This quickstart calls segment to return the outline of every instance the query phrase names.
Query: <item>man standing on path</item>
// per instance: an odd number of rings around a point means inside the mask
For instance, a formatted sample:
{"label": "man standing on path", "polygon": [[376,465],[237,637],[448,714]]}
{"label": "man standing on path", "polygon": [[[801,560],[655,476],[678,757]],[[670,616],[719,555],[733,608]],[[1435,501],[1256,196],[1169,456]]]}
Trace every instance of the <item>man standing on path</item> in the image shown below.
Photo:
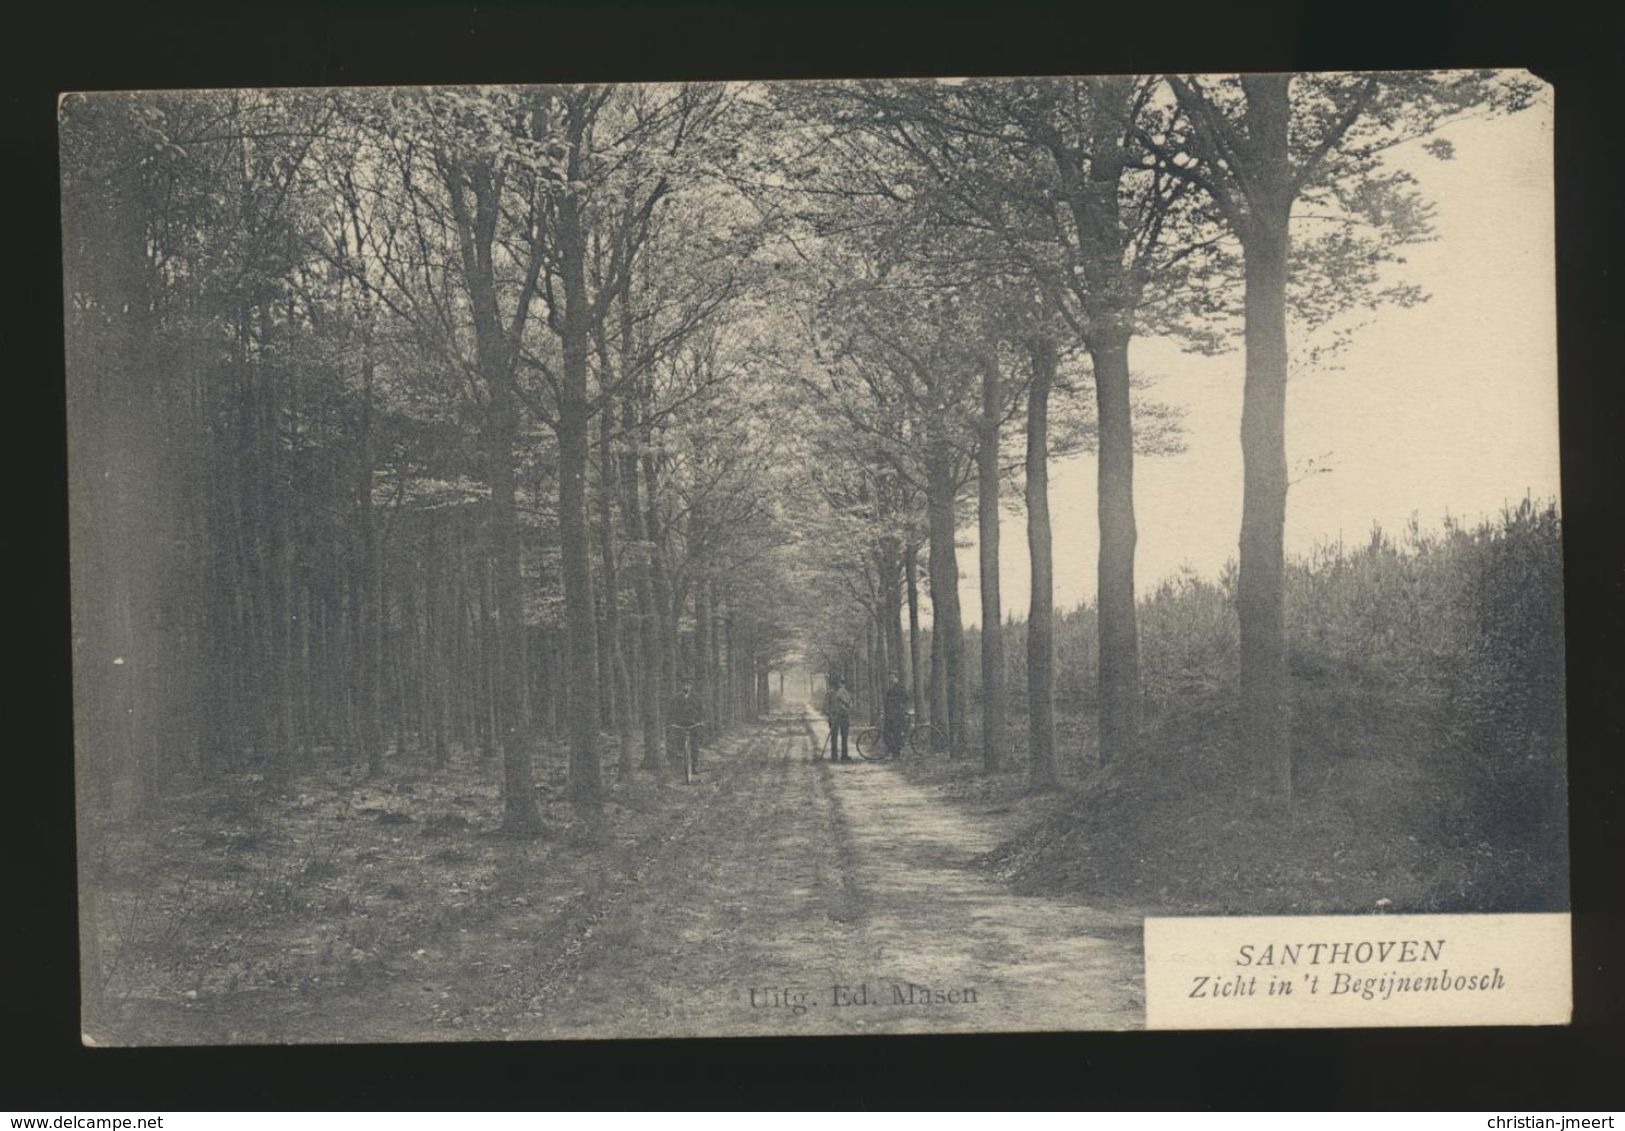
{"label": "man standing on path", "polygon": [[910,698],[902,683],[901,675],[893,673],[883,701],[883,736],[888,756],[895,758],[901,753],[910,705]]}
{"label": "man standing on path", "polygon": [[829,682],[829,691],[826,697],[825,714],[829,724],[831,761],[849,762],[848,749],[848,739],[851,710],[854,704],[853,696],[844,686],[840,676],[832,675]]}
{"label": "man standing on path", "polygon": [[678,730],[680,752],[690,759],[690,765],[697,772],[703,714],[699,698],[693,694],[692,682],[684,680],[680,694],[672,702],[668,716],[670,726]]}

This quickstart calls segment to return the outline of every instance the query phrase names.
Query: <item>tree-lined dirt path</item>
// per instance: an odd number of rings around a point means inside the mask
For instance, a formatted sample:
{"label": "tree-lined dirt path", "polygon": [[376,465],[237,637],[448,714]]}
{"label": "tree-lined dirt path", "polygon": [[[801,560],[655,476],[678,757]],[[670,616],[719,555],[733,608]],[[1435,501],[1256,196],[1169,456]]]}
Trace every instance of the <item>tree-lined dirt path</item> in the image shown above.
{"label": "tree-lined dirt path", "polygon": [[814,762],[815,734],[810,719],[787,720],[715,757],[694,799],[704,810],[671,840],[639,886],[607,914],[562,973],[504,1031],[514,1037],[648,1036],[1130,1028],[1143,1024],[1139,920],[1067,902],[1014,895],[971,865],[976,856],[994,846],[993,831],[879,764]]}
{"label": "tree-lined dirt path", "polygon": [[498,855],[490,906],[477,915],[448,906],[441,925],[379,954],[368,975],[294,992],[246,991],[147,1006],[148,1035],[164,1041],[367,1041],[643,1037],[1130,1028],[1143,1024],[1140,924],[1135,917],[1054,899],[1016,895],[974,865],[997,841],[995,829],[882,764],[815,760],[823,729],[809,716],[791,716],[739,730],[706,751],[696,784],[641,785],[613,803],[640,813],[599,829],[568,832],[580,843],[508,842]]}
{"label": "tree-lined dirt path", "polygon": [[[971,865],[975,857],[997,846],[994,828],[939,800],[886,766],[858,764],[830,768],[832,791],[851,838],[851,857],[868,908],[863,927],[877,981],[885,985],[914,983],[944,990],[965,986],[977,989],[977,1003],[954,1013],[953,1028],[1039,1029],[1126,1028],[1143,1026],[1141,918],[1048,898],[1016,895]],[[876,1010],[887,1030],[914,1031],[939,1029],[952,1006]]]}

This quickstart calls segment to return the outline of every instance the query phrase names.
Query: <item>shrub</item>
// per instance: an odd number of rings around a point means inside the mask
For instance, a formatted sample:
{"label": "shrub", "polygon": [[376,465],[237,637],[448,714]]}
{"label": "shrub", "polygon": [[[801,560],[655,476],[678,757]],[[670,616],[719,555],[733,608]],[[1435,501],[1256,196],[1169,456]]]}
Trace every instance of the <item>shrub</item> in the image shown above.
{"label": "shrub", "polygon": [[[1369,757],[1407,762],[1439,790],[1459,795],[1478,823],[1549,828],[1563,823],[1564,686],[1560,517],[1555,502],[1525,501],[1471,527],[1447,517],[1438,531],[1423,530],[1415,518],[1396,536],[1375,525],[1362,543],[1325,542],[1287,564],[1285,587],[1287,633],[1301,764],[1331,757]],[[1150,746],[1164,761],[1226,745],[1214,722],[1231,718],[1239,661],[1235,563],[1230,562],[1215,581],[1187,570],[1141,595],[1139,615],[1143,704]],[[1097,615],[1087,603],[1058,615],[1056,627],[1056,701],[1062,713],[1094,710]],[[1012,619],[1005,629],[1010,709],[1020,711],[1026,702],[1025,624]],[[973,707],[981,697],[977,634],[972,630],[966,642],[966,674]]]}

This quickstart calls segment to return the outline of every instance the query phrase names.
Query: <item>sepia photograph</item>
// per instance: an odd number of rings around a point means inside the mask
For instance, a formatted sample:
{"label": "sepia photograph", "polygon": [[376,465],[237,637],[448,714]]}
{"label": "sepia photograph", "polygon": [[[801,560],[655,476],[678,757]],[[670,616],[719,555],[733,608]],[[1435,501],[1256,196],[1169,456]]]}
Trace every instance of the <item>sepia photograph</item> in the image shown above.
{"label": "sepia photograph", "polygon": [[1526,70],[1451,70],[85,92],[59,100],[82,1042],[94,1046],[319,1044],[1398,1025],[1564,1024],[1570,1012],[1569,838],[1551,88]]}

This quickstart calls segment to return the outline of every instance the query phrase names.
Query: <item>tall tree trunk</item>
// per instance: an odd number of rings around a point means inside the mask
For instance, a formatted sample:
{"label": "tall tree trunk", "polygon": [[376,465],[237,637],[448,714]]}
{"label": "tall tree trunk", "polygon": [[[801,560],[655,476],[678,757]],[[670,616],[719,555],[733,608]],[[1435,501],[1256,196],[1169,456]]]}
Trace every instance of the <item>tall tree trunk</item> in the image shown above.
{"label": "tall tree trunk", "polygon": [[[409,684],[409,666],[408,643],[410,624],[406,611],[402,607],[399,625],[390,625],[390,612],[386,596],[384,618],[391,645],[388,649],[394,695],[395,753],[398,758],[404,756],[408,749],[407,736],[410,725],[410,706],[407,691]],[[404,603],[410,584],[410,576],[402,576],[395,581],[400,594],[399,600]]]}
{"label": "tall tree trunk", "polygon": [[546,719],[546,728],[550,738],[556,738],[559,732],[559,719],[568,717],[568,686],[569,674],[565,669],[563,658],[566,642],[555,637],[547,646],[545,652],[545,670],[547,674]]}
{"label": "tall tree trunk", "polygon": [[[623,464],[624,515],[630,547],[629,560],[636,604],[635,665],[638,674],[644,770],[658,771],[661,765],[661,746],[664,728],[660,673],[660,631],[655,592],[651,576],[652,556],[639,489],[640,477],[639,459],[634,446],[629,446]],[[630,394],[623,408],[623,427],[629,437],[634,435],[635,405]],[[624,331],[623,342],[631,337],[629,328]],[[623,356],[629,356],[629,350],[623,347]]]}
{"label": "tall tree trunk", "polygon": [[[657,590],[664,598],[660,608],[664,650],[662,658],[663,694],[668,702],[675,698],[679,682],[685,677],[683,665],[683,640],[681,630],[682,615],[687,603],[686,590],[674,566],[674,519],[669,515],[662,515],[657,501],[651,518],[651,529],[659,530],[655,541]],[[657,500],[657,496],[651,491],[651,501]],[[646,463],[647,472],[652,463]]]}
{"label": "tall tree trunk", "polygon": [[1133,437],[1127,336],[1103,332],[1090,346],[1095,378],[1099,440],[1098,455],[1099,479],[1097,509],[1100,536],[1098,572],[1100,759],[1104,763],[1132,757],[1139,733],[1139,670],[1134,567],[1137,534],[1133,497]]}
{"label": "tall tree trunk", "polygon": [[261,517],[264,532],[263,551],[266,620],[265,649],[268,672],[269,739],[266,760],[266,782],[274,788],[285,789],[291,781],[292,732],[291,631],[291,549],[289,535],[289,513],[292,503],[283,470],[281,431],[282,410],[276,373],[269,366],[262,366],[258,375],[259,394],[258,419],[261,448]]}
{"label": "tall tree trunk", "polygon": [[940,675],[934,667],[935,694],[942,699],[950,754],[957,756],[965,751],[965,693],[962,667],[963,633],[958,594],[959,578],[956,543],[956,514],[957,487],[948,460],[939,456],[929,472],[928,511],[930,534],[930,556],[929,563],[933,617],[932,632],[934,649],[940,648]]}
{"label": "tall tree trunk", "polygon": [[878,725],[881,700],[883,695],[882,678],[886,663],[883,623],[877,615],[870,618],[866,626],[866,678],[864,682],[864,698],[866,702],[869,725]]}
{"label": "tall tree trunk", "polygon": [[600,544],[605,596],[603,618],[608,655],[608,671],[613,681],[615,710],[613,719],[619,743],[618,767],[622,782],[630,779],[634,766],[633,712],[632,687],[622,646],[622,628],[619,615],[620,590],[613,506],[613,499],[618,487],[618,459],[611,446],[612,415],[606,406],[600,418],[599,450],[600,474],[599,508]]}
{"label": "tall tree trunk", "polygon": [[[162,574],[151,518],[165,484],[153,481],[160,425],[153,379],[161,370],[152,364],[153,315],[148,290],[147,228],[139,173],[132,170],[111,184],[105,210],[87,219],[98,254],[97,267],[83,274],[107,285],[95,298],[107,321],[88,329],[85,353],[74,357],[68,390],[69,404],[74,588],[76,768],[95,799],[113,804],[119,777],[130,773],[132,809],[138,813],[149,800],[142,759],[150,744],[153,671],[162,654],[145,616]],[[79,822],[81,850],[90,847],[88,823]],[[68,310],[73,311],[75,295],[64,294]]]}
{"label": "tall tree trunk", "polygon": [[488,545],[476,550],[475,560],[468,565],[477,574],[477,619],[474,625],[478,662],[477,682],[474,689],[477,695],[475,722],[482,762],[495,758],[499,729],[496,718],[497,682],[497,656],[495,619],[492,596],[492,570]]}
{"label": "tall tree trunk", "polygon": [[1241,733],[1255,753],[1260,794],[1285,807],[1292,801],[1290,704],[1284,631],[1284,527],[1288,485],[1285,434],[1288,353],[1286,315],[1291,211],[1297,188],[1289,155],[1290,75],[1245,76],[1245,126],[1250,148],[1245,184],[1247,208],[1230,216],[1243,248],[1245,288],[1244,307],[1245,377],[1240,435],[1244,465],[1243,512],[1239,542],[1238,615],[1240,634]]}
{"label": "tall tree trunk", "polygon": [[[296,766],[306,765],[311,731],[313,692],[310,661],[310,629],[312,613],[308,580],[308,552],[306,532],[308,509],[300,484],[305,478],[300,462],[304,446],[301,426],[307,414],[301,396],[298,367],[291,366],[286,369],[287,407],[290,437],[288,457],[289,477],[283,508],[286,513],[285,551],[283,560],[284,586],[289,616],[288,643],[291,748],[288,754]],[[289,332],[297,335],[300,322],[299,312],[290,302],[287,312]]]}
{"label": "tall tree trunk", "polygon": [[1244,498],[1239,550],[1238,602],[1242,719],[1243,733],[1256,752],[1262,789],[1284,805],[1291,801],[1290,703],[1288,694],[1284,629],[1284,528],[1288,475],[1284,436],[1287,364],[1285,301],[1288,242],[1285,218],[1270,231],[1255,230],[1244,245],[1246,369],[1241,434],[1244,462]]}
{"label": "tall tree trunk", "polygon": [[738,668],[736,618],[731,593],[727,605],[728,610],[724,620],[724,663],[723,678],[727,690],[723,703],[724,716],[722,722],[729,725],[739,719]]}
{"label": "tall tree trunk", "polygon": [[1046,340],[1034,344],[1028,396],[1025,499],[1031,576],[1027,642],[1027,672],[1029,711],[1030,787],[1035,790],[1051,790],[1059,785],[1053,709],[1053,561],[1048,489],[1048,403],[1056,366],[1055,345]]}
{"label": "tall tree trunk", "polygon": [[449,701],[448,692],[453,666],[448,594],[449,572],[440,523],[431,521],[428,527],[428,545],[425,584],[425,673],[432,740],[432,755],[435,765],[444,767],[449,761]]}
{"label": "tall tree trunk", "polygon": [[297,586],[296,612],[297,626],[295,649],[297,698],[298,710],[295,722],[296,750],[302,763],[309,763],[312,744],[318,741],[318,695],[314,673],[317,645],[313,629],[316,619],[316,605],[313,593],[308,583],[302,578]]}
{"label": "tall tree trunk", "polygon": [[534,793],[535,777],[529,741],[520,719],[520,684],[523,662],[521,583],[516,507],[513,445],[516,429],[516,414],[506,374],[489,380],[488,431],[488,459],[491,494],[491,530],[494,558],[496,661],[494,665],[494,712],[504,769],[504,830],[514,835],[528,835],[540,830],[541,820]]}
{"label": "tall tree trunk", "polygon": [[[1223,126],[1204,139],[1210,162],[1227,161],[1234,189],[1214,196],[1242,245],[1245,283],[1244,308],[1245,374],[1241,430],[1244,476],[1237,601],[1240,636],[1240,736],[1253,753],[1258,794],[1286,808],[1292,801],[1291,717],[1284,631],[1284,528],[1288,483],[1285,444],[1287,369],[1286,290],[1289,274],[1291,212],[1303,170],[1295,170],[1290,153],[1290,74],[1244,75],[1240,81],[1245,101],[1240,129],[1225,140]],[[1176,97],[1196,123],[1213,122],[1216,112],[1204,95],[1182,81],[1170,80]],[[1351,115],[1321,138],[1323,147],[1336,144],[1355,119]],[[1236,148],[1236,137],[1246,138],[1243,149]]]}
{"label": "tall tree trunk", "polygon": [[891,675],[912,679],[912,673],[905,673],[905,659],[906,653],[902,620],[902,560],[899,540],[892,538],[887,543],[883,587],[883,616],[885,620],[890,668],[886,674],[888,687]]}
{"label": "tall tree trunk", "polygon": [[[236,496],[239,461],[232,457],[223,438],[217,432],[209,437],[211,485],[207,544],[211,547],[208,618],[210,669],[208,673],[211,708],[205,742],[202,767],[209,776],[232,768],[242,747],[237,696],[237,670],[243,652],[238,635],[236,609],[237,586],[233,578],[234,548],[237,538],[231,499]],[[336,592],[329,599],[339,599]]]}
{"label": "tall tree trunk", "polygon": [[982,387],[982,412],[978,450],[978,515],[981,621],[980,641],[983,702],[983,744],[984,770],[989,773],[998,770],[1007,741],[1003,634],[1000,582],[999,426],[1002,403],[1001,381],[997,362],[989,358],[984,364]]}
{"label": "tall tree trunk", "polygon": [[924,719],[926,715],[925,699],[926,681],[924,674],[919,609],[918,578],[918,546],[911,541],[904,554],[905,583],[907,603],[909,644],[908,651],[910,668],[909,675],[913,709],[916,720]]}
{"label": "tall tree trunk", "polygon": [[398,677],[397,684],[401,700],[398,733],[398,748],[404,753],[403,743],[409,733],[415,735],[420,748],[425,746],[427,729],[423,724],[427,695],[423,678],[417,591],[417,570],[412,563],[401,570],[398,585],[401,623],[398,632],[399,643],[396,650]]}
{"label": "tall tree trunk", "polygon": [[[655,456],[646,443],[645,451],[640,460],[645,488],[645,523],[653,603],[651,622],[654,631],[656,650],[650,661],[658,674],[657,702],[664,705],[674,700],[677,675],[675,626],[670,615],[673,599],[666,547],[667,533],[662,526],[659,499],[659,486]],[[660,740],[664,750],[666,736],[663,732]]]}
{"label": "tall tree trunk", "polygon": [[587,525],[585,519],[585,475],[587,459],[586,418],[583,402],[561,413],[559,437],[560,455],[560,532],[563,566],[569,676],[568,681],[569,789],[572,802],[594,808],[601,802],[602,781],[598,755],[599,716],[594,675],[597,669],[596,628]]}
{"label": "tall tree trunk", "polygon": [[717,586],[707,578],[705,584],[709,592],[710,624],[707,633],[709,648],[706,662],[708,667],[707,684],[709,691],[709,721],[714,733],[720,733],[724,726],[723,705],[723,688],[721,668],[722,650],[721,632],[719,623],[722,615],[719,610],[720,602]]}
{"label": "tall tree trunk", "polygon": [[[500,214],[500,189],[490,165],[477,163],[465,170],[450,162],[453,171],[447,183],[458,228],[475,336],[476,367],[487,396],[484,433],[487,481],[490,488],[491,583],[496,624],[491,670],[491,715],[503,760],[504,830],[515,835],[531,835],[541,828],[528,733],[522,721],[524,646],[519,530],[517,522],[514,447],[518,431],[518,412],[514,388],[516,340],[512,340],[499,310],[493,251]],[[513,333],[517,334],[532,291],[528,288],[519,298]],[[465,186],[473,191],[475,208],[469,209]]]}
{"label": "tall tree trunk", "polygon": [[452,566],[456,587],[456,601],[455,610],[461,662],[458,673],[460,680],[455,700],[459,731],[465,748],[483,761],[489,756],[481,746],[480,710],[482,679],[482,636],[479,616],[480,596],[472,587],[470,575],[470,536],[465,522],[457,530]]}
{"label": "tall tree trunk", "polygon": [[372,437],[375,367],[369,338],[364,339],[362,404],[357,456],[356,489],[360,549],[356,572],[356,612],[359,623],[359,654],[352,659],[356,675],[358,727],[362,759],[370,777],[384,773],[379,692],[381,657],[378,609],[380,571],[373,497],[374,459]]}
{"label": "tall tree trunk", "polygon": [[[695,622],[692,663],[689,669],[696,698],[703,708],[709,705],[711,687],[709,665],[712,630],[711,589],[708,578],[702,575],[694,580],[694,610]],[[695,520],[699,519],[698,506],[696,502]]]}
{"label": "tall tree trunk", "polygon": [[1099,441],[1097,454],[1099,550],[1097,581],[1099,745],[1102,764],[1132,757],[1138,741],[1140,691],[1134,577],[1136,532],[1133,495],[1133,425],[1128,357],[1139,287],[1124,263],[1131,251],[1132,234],[1122,217],[1123,181],[1133,164],[1123,152],[1136,106],[1136,81],[1128,76],[1109,76],[1086,80],[1092,104],[1082,145],[1089,158],[1084,164],[1057,138],[1048,142],[1078,234],[1084,271],[1073,276],[1074,287],[1091,325],[1085,341],[1094,367]]}
{"label": "tall tree trunk", "polygon": [[596,623],[585,507],[588,419],[585,396],[585,358],[579,360],[581,395],[561,410],[559,433],[560,463],[559,514],[568,653],[568,711],[570,794],[575,803],[593,808],[600,803],[602,786],[598,752],[599,716],[595,675],[597,670]]}
{"label": "tall tree trunk", "polygon": [[569,793],[575,805],[596,809],[602,801],[602,782],[598,745],[598,689],[593,675],[598,669],[596,626],[585,498],[591,409],[588,394],[588,361],[592,320],[586,282],[587,245],[579,193],[575,190],[588,124],[584,97],[565,107],[569,146],[567,189],[557,197],[557,254],[562,275],[563,306],[561,324],[562,373],[560,382],[557,426],[560,454],[559,479],[559,518],[569,665]]}

